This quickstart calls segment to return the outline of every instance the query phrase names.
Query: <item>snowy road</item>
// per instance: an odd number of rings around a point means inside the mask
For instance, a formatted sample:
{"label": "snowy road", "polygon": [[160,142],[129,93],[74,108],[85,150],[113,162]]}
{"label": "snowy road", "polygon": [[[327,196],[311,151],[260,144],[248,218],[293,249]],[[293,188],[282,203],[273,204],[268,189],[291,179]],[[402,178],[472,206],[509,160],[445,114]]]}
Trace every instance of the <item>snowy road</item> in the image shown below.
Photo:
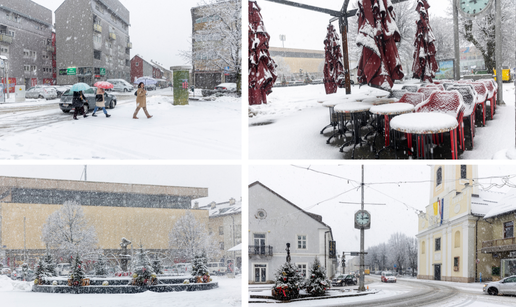
{"label": "snowy road", "polygon": [[[365,279],[370,290],[379,290],[377,294],[356,297],[336,298],[290,302],[289,305],[293,305],[297,307],[338,306],[346,306],[369,307],[377,306],[388,307],[411,306],[450,307],[483,307],[487,306],[491,307],[512,306],[516,305],[516,297],[512,296],[492,296],[484,295],[482,291],[483,284],[477,283],[472,284],[445,282],[439,281],[428,281],[405,278],[398,279],[397,283],[381,283],[379,277],[373,275]],[[249,306],[260,306],[264,303],[250,303]],[[340,287],[335,287],[334,290],[343,289]]]}
{"label": "snowy road", "polygon": [[170,90],[165,92],[156,91],[150,94],[147,100],[147,108],[154,117],[148,120],[141,109],[138,120],[131,119],[136,105],[133,95],[118,95],[117,107],[108,111],[112,116],[108,119],[99,111],[97,117],[80,118],[76,122],[70,114],[65,114],[59,109],[58,100],[32,100],[22,103],[9,103],[0,105],[0,159],[187,159],[239,159],[241,152],[241,98],[221,97],[214,101],[192,101],[186,106],[174,106]]}

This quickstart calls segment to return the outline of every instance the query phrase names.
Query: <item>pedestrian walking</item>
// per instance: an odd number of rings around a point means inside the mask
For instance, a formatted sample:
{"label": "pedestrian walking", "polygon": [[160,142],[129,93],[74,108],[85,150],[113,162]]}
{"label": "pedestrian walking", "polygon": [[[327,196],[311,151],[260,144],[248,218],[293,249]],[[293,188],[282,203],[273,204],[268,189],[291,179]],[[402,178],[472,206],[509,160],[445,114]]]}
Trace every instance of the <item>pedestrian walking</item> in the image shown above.
{"label": "pedestrian walking", "polygon": [[84,110],[84,101],[85,103],[86,99],[84,96],[82,91],[74,91],[73,93],[72,104],[74,107],[74,113],[73,118],[74,120],[78,120],[77,115],[83,115],[85,119],[87,116]]}
{"label": "pedestrian walking", "polygon": [[137,115],[140,109],[141,107],[148,118],[150,118],[153,116],[148,114],[146,107],[146,95],[147,91],[145,89],[144,84],[145,83],[141,82],[138,84],[138,88],[136,93],[137,97],[136,99],[137,107],[133,115],[133,119],[138,119]]}
{"label": "pedestrian walking", "polygon": [[98,109],[102,108],[103,111],[106,116],[106,117],[110,117],[111,115],[107,113],[105,106],[104,93],[105,93],[104,89],[100,88],[97,88],[96,99],[96,105],[93,111],[92,116],[94,117],[98,116],[95,114],[97,110]]}

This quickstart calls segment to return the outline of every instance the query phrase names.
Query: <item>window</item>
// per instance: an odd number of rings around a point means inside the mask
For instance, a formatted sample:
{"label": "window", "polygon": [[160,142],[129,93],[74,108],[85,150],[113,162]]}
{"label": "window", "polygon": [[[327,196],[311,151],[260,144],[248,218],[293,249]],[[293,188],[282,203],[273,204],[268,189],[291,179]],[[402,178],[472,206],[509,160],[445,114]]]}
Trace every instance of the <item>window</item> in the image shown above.
{"label": "window", "polygon": [[466,179],[467,177],[467,166],[465,165],[461,165],[460,168],[460,173],[461,179]]}
{"label": "window", "polygon": [[425,241],[422,242],[422,247],[421,248],[422,254],[425,254]]}
{"label": "window", "polygon": [[93,39],[94,43],[101,44],[102,42],[102,38],[100,34],[95,34],[93,37]]}
{"label": "window", "polygon": [[455,233],[454,242],[455,240],[454,245],[455,249],[456,248],[460,247],[461,243],[460,236],[460,231],[456,231]]}
{"label": "window", "polygon": [[9,48],[5,46],[0,46],[0,53],[3,54],[8,54],[9,52]]}
{"label": "window", "polygon": [[504,238],[513,238],[514,236],[513,227],[514,223],[513,221],[509,221],[504,223]]}
{"label": "window", "polygon": [[441,249],[441,238],[436,238],[435,241],[435,251],[440,251]]}
{"label": "window", "polygon": [[307,265],[305,264],[297,264],[298,272],[302,275],[303,279],[306,279],[307,273]]}
{"label": "window", "polygon": [[49,58],[48,54],[43,54],[42,57],[43,59],[47,59],[47,61],[50,57]]}
{"label": "window", "polygon": [[94,51],[94,59],[100,60],[101,58],[101,51],[95,50]]}
{"label": "window", "polygon": [[135,62],[135,66],[139,66],[139,62]]}
{"label": "window", "polygon": [[296,248],[301,249],[306,249],[306,235],[298,235],[297,238],[298,243],[298,247]]}
{"label": "window", "polygon": [[224,227],[223,226],[219,226],[219,235],[223,235],[224,233]]}
{"label": "window", "polygon": [[461,257],[454,257],[454,271],[459,271],[459,258]]}
{"label": "window", "polygon": [[436,186],[438,186],[442,184],[442,167],[440,167],[437,169],[436,178]]}
{"label": "window", "polygon": [[235,225],[235,239],[240,239],[241,237],[241,225]]}
{"label": "window", "polygon": [[267,268],[266,270],[267,266],[266,264],[254,264],[254,274],[255,272],[254,282],[259,282],[263,283],[266,282]]}
{"label": "window", "polygon": [[43,67],[42,69],[44,73],[51,73],[52,71],[53,70],[49,67]]}
{"label": "window", "polygon": [[30,65],[24,65],[24,70],[25,72],[29,72],[30,70]]}
{"label": "window", "polygon": [[220,250],[224,250],[224,242],[219,242],[220,248]]}

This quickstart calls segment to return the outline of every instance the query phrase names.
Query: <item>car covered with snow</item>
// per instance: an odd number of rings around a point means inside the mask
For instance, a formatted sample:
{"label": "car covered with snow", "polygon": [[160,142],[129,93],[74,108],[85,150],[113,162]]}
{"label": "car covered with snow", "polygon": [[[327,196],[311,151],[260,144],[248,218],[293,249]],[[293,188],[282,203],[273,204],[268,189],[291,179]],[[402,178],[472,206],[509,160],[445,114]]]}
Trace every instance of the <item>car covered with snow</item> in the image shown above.
{"label": "car covered with snow", "polygon": [[392,272],[388,271],[383,271],[381,275],[381,281],[386,283],[391,282],[396,283],[397,279],[395,275]]}
{"label": "car covered with snow", "polygon": [[207,265],[209,271],[211,275],[222,275],[226,274],[226,269],[227,269],[224,263],[222,262],[209,262]]}
{"label": "car covered with snow", "polygon": [[494,281],[486,284],[484,284],[483,291],[484,294],[495,295],[502,295],[507,294],[512,295],[516,295],[516,275],[513,275],[502,279],[498,281]]}
{"label": "car covered with snow", "polygon": [[215,86],[216,87],[212,90],[208,89],[203,89],[201,94],[205,97],[214,95],[217,96],[231,95],[237,92],[237,84],[235,83],[222,83]]}
{"label": "car covered with snow", "polygon": [[56,267],[56,272],[58,276],[67,276],[70,274],[71,268],[71,264],[69,263],[58,263]]}
{"label": "car covered with snow", "polygon": [[[97,87],[92,87],[84,91],[84,95],[88,101],[84,105],[85,114],[90,110],[94,110],[96,103],[96,95]],[[73,92],[67,90],[61,97],[59,105],[61,110],[65,113],[69,113],[74,108],[72,104],[73,96]],[[117,100],[116,96],[110,93],[105,92],[104,96],[105,104],[106,108],[113,109],[117,105]]]}
{"label": "car covered with snow", "polygon": [[332,286],[337,286],[356,285],[357,283],[357,278],[352,274],[341,274],[336,277],[332,279]]}
{"label": "car covered with snow", "polygon": [[112,91],[123,92],[129,92],[133,90],[135,88],[130,83],[123,79],[107,79],[106,81],[114,85],[113,89],[111,89]]}
{"label": "car covered with snow", "polygon": [[176,263],[171,267],[170,271],[172,275],[191,275],[192,271],[193,271],[193,267],[191,263]]}
{"label": "car covered with snow", "polygon": [[44,99],[48,100],[52,99],[56,99],[58,96],[56,89],[52,87],[48,86],[36,86],[28,89],[25,93],[25,98],[34,99]]}

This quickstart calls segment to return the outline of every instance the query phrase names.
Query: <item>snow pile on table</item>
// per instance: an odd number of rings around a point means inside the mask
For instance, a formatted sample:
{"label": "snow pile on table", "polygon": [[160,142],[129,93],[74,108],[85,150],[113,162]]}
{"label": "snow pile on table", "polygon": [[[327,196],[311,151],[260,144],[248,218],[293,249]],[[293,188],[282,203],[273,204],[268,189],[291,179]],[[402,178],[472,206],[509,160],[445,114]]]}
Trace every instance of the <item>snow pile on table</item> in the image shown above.
{"label": "snow pile on table", "polygon": [[0,292],[13,291],[31,291],[32,283],[30,282],[13,280],[8,277],[8,276],[4,275],[0,275]]}

